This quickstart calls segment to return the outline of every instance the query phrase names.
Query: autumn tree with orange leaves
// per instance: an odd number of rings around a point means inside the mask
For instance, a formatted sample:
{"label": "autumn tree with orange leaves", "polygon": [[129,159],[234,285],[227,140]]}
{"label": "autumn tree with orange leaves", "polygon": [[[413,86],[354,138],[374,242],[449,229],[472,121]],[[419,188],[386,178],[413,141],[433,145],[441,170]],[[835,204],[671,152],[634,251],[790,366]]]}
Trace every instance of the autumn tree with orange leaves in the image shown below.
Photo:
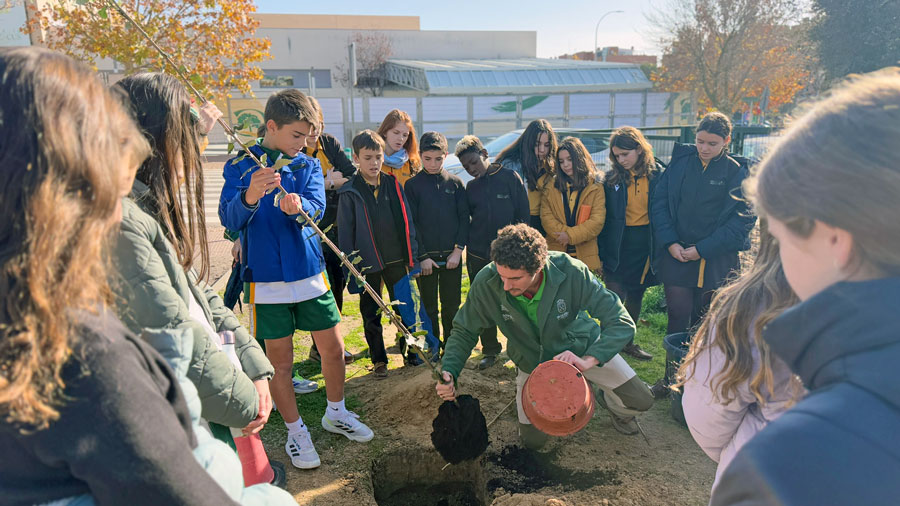
{"label": "autumn tree with orange leaves", "polygon": [[797,0],[673,0],[666,8],[650,16],[650,20],[661,33],[660,44],[663,48],[662,64],[653,77],[659,88],[666,91],[694,91],[703,107],[729,113],[740,109],[744,98],[759,97],[767,86],[769,90],[768,109],[773,109],[790,102],[810,82],[810,69],[813,63],[813,52],[809,44],[802,3]]}
{"label": "autumn tree with orange leaves", "polygon": [[[183,68],[192,81],[212,98],[220,99],[229,96],[229,91],[236,89],[244,93],[250,92],[250,83],[263,78],[263,72],[255,63],[271,58],[269,40],[253,37],[260,22],[250,16],[256,9],[252,0],[121,0],[120,4]],[[111,58],[123,66],[126,74],[164,70],[165,63],[162,58],[122,16],[105,0],[51,1],[39,6],[29,5],[30,17],[22,31],[37,36],[40,43],[93,65],[99,58]]]}

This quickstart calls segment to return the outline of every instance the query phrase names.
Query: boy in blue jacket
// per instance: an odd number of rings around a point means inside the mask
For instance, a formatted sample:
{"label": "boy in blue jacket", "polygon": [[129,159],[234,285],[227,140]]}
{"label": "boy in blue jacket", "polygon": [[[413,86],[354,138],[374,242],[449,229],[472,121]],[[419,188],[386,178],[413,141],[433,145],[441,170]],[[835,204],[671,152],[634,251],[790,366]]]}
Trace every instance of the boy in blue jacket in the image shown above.
{"label": "boy in blue jacket", "polygon": [[[337,328],[340,316],[326,276],[321,245],[314,232],[299,215],[301,209],[315,220],[325,211],[324,179],[319,161],[300,152],[319,123],[314,109],[304,94],[289,88],[268,98],[265,110],[265,135],[249,148],[267,167],[261,168],[250,158],[241,154],[224,165],[225,182],[220,199],[219,216],[224,227],[240,232],[242,251],[242,278],[249,286],[252,327],[257,338],[266,340],[266,353],[276,371],[270,383],[272,396],[288,428],[288,438],[285,448],[294,466],[303,469],[319,467],[320,461],[307,429],[299,415],[292,385],[293,349],[292,338],[295,330],[310,331],[322,357],[322,370],[326,385],[327,408],[321,422],[324,429],[361,442],[372,440],[373,432],[345,407],[343,389],[345,376],[344,345]],[[287,193],[276,202],[279,184]]]}

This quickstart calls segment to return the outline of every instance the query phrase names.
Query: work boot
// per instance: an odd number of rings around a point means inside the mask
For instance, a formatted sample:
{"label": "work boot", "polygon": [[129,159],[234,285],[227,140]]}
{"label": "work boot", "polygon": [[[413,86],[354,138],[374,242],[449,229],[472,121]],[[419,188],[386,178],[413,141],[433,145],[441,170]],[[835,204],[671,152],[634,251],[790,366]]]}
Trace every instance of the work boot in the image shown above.
{"label": "work boot", "polygon": [[639,345],[632,342],[625,346],[622,350],[622,352],[636,359],[644,361],[648,361],[652,360],[653,356],[649,353],[641,349]]}
{"label": "work boot", "polygon": [[651,392],[656,400],[666,399],[670,393],[670,389],[668,384],[665,378],[660,378],[655,384],[650,387]]}
{"label": "work boot", "polygon": [[595,399],[598,406],[608,412],[613,426],[617,431],[625,435],[633,435],[638,434],[639,430],[635,416],[621,416],[616,414],[609,408],[602,391],[598,389],[595,392]]}
{"label": "work boot", "polygon": [[520,422],[519,424],[519,437],[522,444],[528,449],[535,451],[539,450],[549,441],[549,436],[536,428],[530,424],[524,424]]}
{"label": "work boot", "polygon": [[489,368],[495,364],[497,358],[496,355],[484,355],[484,356],[478,365],[478,370],[484,370]]}

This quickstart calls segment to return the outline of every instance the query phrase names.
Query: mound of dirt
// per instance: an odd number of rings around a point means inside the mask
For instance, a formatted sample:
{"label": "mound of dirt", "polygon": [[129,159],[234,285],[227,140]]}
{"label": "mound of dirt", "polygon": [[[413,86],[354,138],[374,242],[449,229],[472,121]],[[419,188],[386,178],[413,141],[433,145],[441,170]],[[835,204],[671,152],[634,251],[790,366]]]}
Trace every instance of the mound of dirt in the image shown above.
{"label": "mound of dirt", "polygon": [[[386,380],[371,380],[369,388],[355,388],[354,393],[365,404],[367,423],[391,432],[392,437],[422,441],[431,446],[430,436],[432,424],[442,403],[435,390],[436,383],[428,367],[393,369]],[[468,371],[462,374],[458,383],[459,394],[471,395],[479,401],[482,412],[487,420],[493,419],[515,396],[515,371],[495,367],[491,377]]]}

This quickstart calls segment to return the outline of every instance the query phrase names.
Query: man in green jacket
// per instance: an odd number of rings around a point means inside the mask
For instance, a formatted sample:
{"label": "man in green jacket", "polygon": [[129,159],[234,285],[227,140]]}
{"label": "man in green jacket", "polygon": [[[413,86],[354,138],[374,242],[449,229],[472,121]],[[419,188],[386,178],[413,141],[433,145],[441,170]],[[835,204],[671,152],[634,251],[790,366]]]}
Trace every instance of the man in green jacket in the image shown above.
{"label": "man in green jacket", "polygon": [[452,332],[447,340],[442,363],[444,383],[436,386],[437,394],[447,401],[456,397],[454,385],[482,330],[496,324],[508,340],[508,355],[517,367],[517,401],[520,436],[526,446],[537,450],[547,442],[547,436],[531,426],[521,406],[521,392],[526,379],[539,363],[553,359],[564,361],[577,367],[594,388],[598,399],[609,411],[615,428],[626,435],[639,432],[634,416],[652,407],[653,397],[647,386],[618,354],[632,339],[635,331],[634,323],[616,295],[605,289],[584,263],[563,253],[548,253],[546,241],[539,232],[524,223],[503,227],[491,245],[491,264],[480,271],[471,284],[467,299],[454,319]]}

